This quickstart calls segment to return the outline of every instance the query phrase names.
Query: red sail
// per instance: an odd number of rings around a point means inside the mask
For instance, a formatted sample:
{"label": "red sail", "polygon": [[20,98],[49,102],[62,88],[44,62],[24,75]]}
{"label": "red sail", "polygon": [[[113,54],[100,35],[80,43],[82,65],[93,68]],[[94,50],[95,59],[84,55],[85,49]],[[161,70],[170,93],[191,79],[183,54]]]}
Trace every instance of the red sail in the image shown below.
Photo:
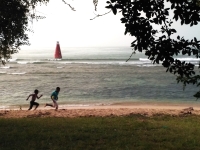
{"label": "red sail", "polygon": [[58,41],[56,46],[54,58],[57,59],[62,59],[62,56],[59,43]]}

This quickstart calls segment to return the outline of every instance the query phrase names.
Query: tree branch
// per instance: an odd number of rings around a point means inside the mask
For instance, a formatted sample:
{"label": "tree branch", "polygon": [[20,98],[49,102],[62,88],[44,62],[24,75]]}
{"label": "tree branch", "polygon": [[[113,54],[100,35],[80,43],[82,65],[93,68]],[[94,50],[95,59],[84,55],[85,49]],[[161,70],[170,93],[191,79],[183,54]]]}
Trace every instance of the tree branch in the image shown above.
{"label": "tree branch", "polygon": [[76,11],[74,7],[73,7],[64,0],[61,0],[66,4],[74,11]]}
{"label": "tree branch", "polygon": [[111,9],[109,12],[102,14],[94,14],[97,15],[93,18],[89,20],[93,20],[98,17],[103,16],[111,12]]}

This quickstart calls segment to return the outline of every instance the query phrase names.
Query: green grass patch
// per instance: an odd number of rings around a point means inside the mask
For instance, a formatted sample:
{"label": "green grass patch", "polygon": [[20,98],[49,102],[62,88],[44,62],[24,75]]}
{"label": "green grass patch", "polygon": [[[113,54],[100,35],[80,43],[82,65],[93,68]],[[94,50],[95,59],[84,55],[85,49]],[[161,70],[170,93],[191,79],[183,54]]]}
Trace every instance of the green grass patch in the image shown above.
{"label": "green grass patch", "polygon": [[135,115],[134,116],[118,117],[93,117],[71,118],[29,118],[7,119],[0,118],[0,149],[3,150],[65,150],[84,150],[88,149],[93,150],[144,150],[177,150],[181,149],[188,150],[200,149],[200,116],[175,117],[167,116],[162,116],[146,117]]}

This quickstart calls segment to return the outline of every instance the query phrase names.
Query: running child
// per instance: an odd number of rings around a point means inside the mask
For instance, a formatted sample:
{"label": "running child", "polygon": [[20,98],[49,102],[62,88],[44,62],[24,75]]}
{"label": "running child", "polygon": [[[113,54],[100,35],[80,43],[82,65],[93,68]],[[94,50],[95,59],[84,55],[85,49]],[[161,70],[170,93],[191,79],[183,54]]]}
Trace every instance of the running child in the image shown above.
{"label": "running child", "polygon": [[51,94],[51,99],[53,102],[53,104],[48,104],[48,103],[44,106],[46,107],[47,106],[54,107],[56,111],[58,108],[58,102],[57,104],[58,99],[58,95],[60,91],[60,87],[57,87],[55,91]]}
{"label": "running child", "polygon": [[31,110],[33,106],[33,105],[37,105],[36,106],[34,110],[36,110],[39,105],[39,103],[35,102],[35,100],[40,98],[44,95],[40,95],[38,98],[38,93],[40,92],[36,89],[34,92],[34,94],[31,94],[27,97],[26,101],[27,99],[28,101],[29,97],[33,97],[32,98],[30,102],[30,106],[28,110]]}

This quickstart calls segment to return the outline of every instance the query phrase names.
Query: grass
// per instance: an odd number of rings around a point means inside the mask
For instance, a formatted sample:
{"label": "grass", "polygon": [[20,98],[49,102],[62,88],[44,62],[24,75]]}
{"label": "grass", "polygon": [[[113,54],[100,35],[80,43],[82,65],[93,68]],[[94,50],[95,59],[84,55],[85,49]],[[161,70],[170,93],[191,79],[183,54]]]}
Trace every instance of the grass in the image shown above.
{"label": "grass", "polygon": [[162,116],[146,117],[138,115],[132,115],[134,116],[118,117],[93,117],[71,118],[28,118],[8,119],[0,118],[0,149],[3,150],[65,150],[170,150],[178,150],[182,149],[187,150],[195,150],[200,149],[200,116],[173,117],[169,116]]}

